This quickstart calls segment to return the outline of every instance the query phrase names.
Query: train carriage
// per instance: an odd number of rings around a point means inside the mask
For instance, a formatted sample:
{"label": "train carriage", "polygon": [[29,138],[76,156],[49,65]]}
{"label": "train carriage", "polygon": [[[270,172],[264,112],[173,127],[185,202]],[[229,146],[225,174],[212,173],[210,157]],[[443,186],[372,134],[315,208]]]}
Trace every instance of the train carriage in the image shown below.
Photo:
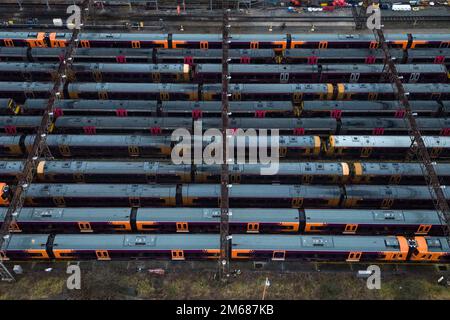
{"label": "train carriage", "polygon": [[81,33],[79,37],[81,48],[131,48],[135,49],[148,48],[167,48],[168,45],[167,34],[153,34],[131,33]]}
{"label": "train carriage", "polygon": [[[229,101],[229,110],[233,115],[246,116],[251,116],[257,118],[294,115],[296,111],[296,108],[291,101]],[[194,119],[197,119],[206,116],[221,115],[221,101],[163,101],[161,104],[162,114],[169,116],[177,116],[191,114]]]}
{"label": "train carriage", "polygon": [[[325,152],[328,156],[351,157],[360,157],[364,158],[373,157],[377,158],[404,159],[412,146],[412,142],[410,136],[367,136],[331,135],[324,145]],[[430,154],[431,159],[439,157],[442,159],[450,157],[450,138],[441,136],[423,136],[424,142]]]}
{"label": "train carriage", "polygon": [[[301,185],[240,185],[238,184],[229,189],[230,206],[238,208],[241,207],[283,207],[300,208],[304,206],[310,206],[325,207],[336,206],[340,203],[341,193],[340,187],[334,186],[310,186],[306,187]],[[182,201],[183,205],[196,207],[201,206],[220,206],[220,185],[215,184],[211,185],[206,184],[200,185],[191,184],[182,186]]]}
{"label": "train carriage", "polygon": [[[174,144],[169,137],[157,136],[117,135],[49,135],[47,138],[47,144],[53,155],[57,155],[61,157],[112,157],[141,157],[164,158],[171,156],[172,145]],[[26,136],[24,139],[24,151],[30,152],[34,140],[34,136]]]}
{"label": "train carriage", "polygon": [[287,261],[293,260],[320,261],[340,261],[353,262],[384,261],[399,262],[407,260],[410,249],[406,238],[402,237],[388,236],[354,236],[308,235],[234,235],[233,239],[232,258],[239,260],[264,260]]}
{"label": "train carriage", "polygon": [[[355,64],[351,65],[341,64],[331,64],[329,65],[319,65],[320,69],[320,82],[335,83],[345,82],[354,83],[377,83],[390,82],[389,78],[385,76],[385,66],[382,64],[361,65]],[[405,65],[401,64],[396,66],[398,74],[403,78],[405,83],[424,83],[447,82],[448,78],[448,72],[446,66],[439,64],[421,64]]]}
{"label": "train carriage", "polygon": [[35,98],[49,98],[54,85],[53,83],[45,82],[2,82],[0,86],[0,98],[5,98],[12,99],[18,103],[24,102],[26,99]]}
{"label": "train carriage", "polygon": [[[346,49],[289,49],[284,52],[283,57],[283,61],[287,63],[318,64],[334,64],[338,63],[351,64],[355,63],[362,64],[383,64],[385,59],[384,52],[380,49],[358,49],[354,48],[350,50]],[[389,52],[397,61],[401,61],[403,57],[403,50],[393,49]]]}
{"label": "train carriage", "polygon": [[[163,49],[157,48],[154,53],[154,63],[185,63],[191,65],[209,63],[216,63],[220,64],[222,61],[222,49],[211,49],[207,50],[201,49]],[[254,64],[269,64],[277,62],[281,62],[281,55],[278,55],[273,49],[230,49],[228,53],[228,58],[231,59],[230,63],[234,64],[238,63],[245,64],[249,63]]]}
{"label": "train carriage", "polygon": [[405,54],[404,63],[432,63],[449,65],[450,61],[450,48],[442,48],[440,49],[411,49],[406,51]]}
{"label": "train carriage", "polygon": [[[175,165],[171,163],[157,162],[147,162],[135,161],[131,162],[119,161],[40,161],[37,167],[36,173],[38,181],[53,182],[73,182],[94,183],[100,181],[107,183],[119,183],[123,182],[134,183],[182,183],[189,182],[193,179],[190,165]],[[2,162],[0,162],[1,169]]]}
{"label": "train carriage", "polygon": [[364,235],[427,235],[442,236],[448,228],[440,218],[438,212],[434,210],[380,210],[348,209],[304,209],[305,224],[304,233],[329,234]]}
{"label": "train carriage", "polygon": [[162,135],[171,134],[175,129],[183,128],[191,131],[193,123],[192,118],[170,117],[86,117],[79,117],[63,116],[57,118],[55,121],[55,131],[59,133],[83,133],[87,134],[106,133],[145,133],[153,135]]}
{"label": "train carriage", "polygon": [[0,99],[0,115],[16,113],[20,110],[19,108],[13,99]]}
{"label": "train carriage", "polygon": [[[426,182],[424,178],[424,171],[425,169],[421,163],[372,162],[354,162],[352,165],[352,183],[393,184],[423,184]],[[434,168],[442,184],[450,184],[450,164],[444,163],[435,163]]]}
{"label": "train carriage", "polygon": [[[366,84],[361,83],[357,84],[342,83],[337,85],[337,100],[394,100],[396,97],[396,90],[394,84],[382,84],[378,83]],[[435,84],[403,84],[405,90],[408,94],[408,98],[412,100],[450,100],[450,84],[437,83]]]}
{"label": "train carriage", "polygon": [[[161,106],[156,100],[151,101],[139,100],[78,100],[67,99],[63,100],[57,100],[54,104],[54,113],[57,117],[65,115],[88,115],[97,114],[114,115],[120,117],[125,117],[129,115],[146,115],[155,116],[159,114]],[[24,104],[23,104],[18,107],[21,113],[27,115],[31,115],[42,114],[46,107],[48,102],[46,99],[27,99]]]}
{"label": "train carriage", "polygon": [[23,154],[23,150],[21,147],[21,142],[23,138],[21,136],[15,135],[0,135],[0,156],[5,157],[12,157],[19,156]]}
{"label": "train carriage", "polygon": [[[345,188],[345,201],[343,202],[343,206],[349,208],[366,208],[397,209],[413,208],[418,209],[422,208],[431,209],[434,207],[431,195],[427,186],[410,185],[406,186],[351,185],[347,185]],[[444,188],[442,189],[447,201],[450,199],[450,191]]]}
{"label": "train carriage", "polygon": [[396,263],[405,261],[424,262],[440,262],[447,263],[450,259],[450,247],[448,241],[445,237],[416,237],[413,242],[402,236],[312,236],[306,235],[302,236],[292,235],[233,235],[232,259],[241,260],[257,260],[288,261],[292,260],[321,261],[370,262],[392,262]]}
{"label": "train carriage", "polygon": [[1,47],[0,45],[0,61],[3,62],[25,62],[30,60],[29,57],[28,48],[22,47],[23,48],[5,47]]}
{"label": "train carriage", "polygon": [[53,245],[53,252],[55,259],[98,260],[128,260],[132,259],[173,260],[203,260],[216,259],[219,257],[220,243],[218,235],[198,235],[170,234],[166,235],[162,234],[154,235],[129,234],[125,235],[57,235],[54,240]]}
{"label": "train carriage", "polygon": [[37,32],[32,31],[28,32],[0,32],[0,46],[5,47],[50,47],[51,45],[50,41],[49,34],[44,32]]}
{"label": "train carriage", "polygon": [[[405,117],[406,111],[399,101],[303,101],[297,108],[299,115],[308,117],[315,116],[328,116],[339,119],[344,116],[393,116],[399,118]],[[416,113],[420,116],[433,116],[448,115],[450,110],[450,101],[433,101],[419,100],[417,101],[409,101],[412,112]],[[448,109],[443,107],[448,105]]]}
{"label": "train carriage", "polygon": [[84,206],[123,206],[128,205],[133,207],[146,206],[175,206],[177,189],[175,185],[158,185],[136,184],[40,184],[34,183],[28,188],[25,197],[25,203],[29,206],[49,206],[53,205],[58,207],[71,206],[77,207]]}
{"label": "train carriage", "polygon": [[[261,173],[261,168],[266,167],[261,164],[241,164],[229,165],[229,176],[230,182],[235,184],[260,183],[278,183],[293,184],[298,183],[307,184],[311,183],[324,184],[333,184],[345,182],[349,179],[350,171],[349,164],[342,162],[338,163],[320,162],[297,162],[293,163],[289,162],[280,162],[276,173],[272,175],[265,175]],[[219,183],[221,179],[221,169],[220,165],[198,165],[196,168],[196,182],[213,183]]]}
{"label": "train carriage", "polygon": [[[73,62],[100,63],[153,63],[153,49],[142,49],[120,48],[83,48],[79,47],[73,54]],[[30,62],[59,62],[64,53],[64,48],[32,48],[29,55],[31,56]]]}
{"label": "train carriage", "polygon": [[[238,64],[230,64],[229,71],[232,83],[316,83],[320,82],[320,70],[319,66],[313,65],[282,65],[278,64],[266,65]],[[222,66],[219,64],[197,64],[194,69],[194,78],[197,83],[220,83],[222,76]]]}
{"label": "train carriage", "polygon": [[110,99],[125,100],[131,99],[142,100],[159,100],[163,101],[170,100],[198,100],[198,86],[193,84],[178,84],[156,83],[72,83],[67,86],[68,97],[71,99],[95,99],[106,100]]}
{"label": "train carriage", "polygon": [[[330,84],[276,84],[233,84],[229,86],[230,101],[248,101],[269,100],[292,101],[295,103],[299,103],[304,100],[332,100],[334,87]],[[204,84],[202,90],[202,100],[207,101],[212,100],[217,101],[221,101],[221,85],[217,84]]]}
{"label": "train carriage", "polygon": [[[50,207],[46,208],[32,207],[26,207],[21,209],[10,228],[11,232],[28,234],[29,233],[49,232],[54,233],[93,233],[132,232],[131,216],[136,214],[136,209],[128,208],[62,208]],[[0,217],[2,220],[8,208],[0,208]]]}
{"label": "train carriage", "polygon": [[48,246],[49,238],[49,234],[22,234],[20,235],[12,235],[3,241],[3,244],[0,248],[0,261],[4,261],[11,260],[15,261],[32,260],[46,260],[50,259],[52,255],[50,247]]}
{"label": "train carriage", "polygon": [[[182,232],[186,233],[199,232],[218,232],[220,225],[220,209],[211,208],[139,208],[136,215],[136,226],[138,232]],[[250,209],[231,209],[232,213],[229,219],[230,233],[294,233],[299,232],[300,221],[299,220],[299,210],[295,209],[281,209],[254,208]]]}

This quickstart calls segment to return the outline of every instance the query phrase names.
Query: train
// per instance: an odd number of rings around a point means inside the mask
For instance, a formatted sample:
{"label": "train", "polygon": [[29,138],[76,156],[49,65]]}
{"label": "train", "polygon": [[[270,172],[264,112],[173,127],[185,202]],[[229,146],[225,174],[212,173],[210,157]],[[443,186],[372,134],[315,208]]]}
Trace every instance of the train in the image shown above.
{"label": "train", "polygon": [[[304,101],[296,105],[291,101],[230,101],[229,109],[233,116],[262,118],[269,117],[330,117],[338,119],[344,116],[359,116],[370,117],[374,116],[404,118],[406,114],[404,107],[398,101]],[[194,119],[205,117],[219,116],[221,112],[221,101],[170,101],[120,100],[76,100],[66,99],[64,100],[56,100],[54,106],[54,113],[55,117],[66,115],[113,116],[123,117],[132,116],[151,116],[155,117],[190,116]],[[17,104],[13,99],[0,99],[0,115],[41,115],[47,106],[48,99],[28,99],[22,104]],[[435,101],[417,100],[410,102],[411,111],[419,116],[442,117],[450,117],[450,101]]]}
{"label": "train", "polygon": [[[231,34],[230,49],[274,49],[279,51],[287,49],[332,49],[355,48],[375,49],[380,46],[374,34]],[[134,49],[149,48],[184,49],[220,49],[222,45],[222,34],[170,34],[122,33],[93,33],[81,32],[78,38],[80,48],[130,48]],[[53,32],[0,32],[0,47],[32,47],[57,48],[66,47],[71,37],[71,33]],[[385,34],[386,42],[391,48],[400,49],[450,48],[450,33],[419,34],[404,33],[406,34]]]}
{"label": "train", "polygon": [[[359,235],[419,235],[444,236],[448,227],[435,210],[381,210],[349,209],[300,209],[278,208],[274,209],[262,208],[237,209],[231,208],[231,213],[229,221],[229,229],[231,234],[253,233],[314,234]],[[220,229],[220,208],[117,208],[113,207],[107,208],[86,207],[80,208],[55,208],[25,207],[18,213],[10,227],[11,232],[24,234],[41,233],[125,233],[133,232],[144,233],[218,233]],[[2,221],[7,209],[0,207],[0,217]]]}
{"label": "train", "polygon": [[[330,83],[322,83],[288,84],[284,83],[244,84],[232,83],[229,87],[230,101],[291,101],[299,105],[303,101],[326,100],[396,100],[396,89],[393,84],[383,83],[339,83],[335,85]],[[113,83],[77,82],[73,83],[69,81],[60,87],[60,98],[76,99],[109,100],[150,100],[167,101],[171,100],[194,101],[221,101],[221,84],[156,83]],[[48,82],[2,82],[0,89],[0,98],[12,99],[18,103],[22,103],[27,99],[48,99],[54,83]],[[426,100],[441,101],[450,100],[450,83],[408,83],[403,85],[411,100]]]}
{"label": "train", "polygon": [[[279,51],[272,49],[229,49],[229,63],[236,64],[307,64],[311,65],[322,64],[385,64],[385,53],[380,49],[290,49]],[[73,62],[96,63],[137,63],[170,64],[186,64],[190,65],[203,64],[220,64],[222,60],[222,49],[166,49],[162,48],[142,49],[118,48],[78,48],[73,56]],[[64,48],[16,47],[0,47],[0,62],[39,62],[44,63],[59,62],[64,55]],[[450,48],[430,48],[426,49],[390,49],[391,55],[397,64],[409,64],[432,63],[450,65]]]}
{"label": "train", "polygon": [[[258,164],[237,164],[229,165],[229,181],[234,184],[269,183],[293,184],[297,183],[308,184],[338,184],[342,183],[363,184],[424,184],[423,165],[417,162],[376,162],[370,161],[358,162],[339,162],[322,161],[318,162],[280,162],[276,173],[272,175],[262,175],[261,170],[266,165]],[[51,160],[37,162],[36,181],[43,182],[59,182],[94,183],[99,181],[113,183],[219,183],[221,176],[221,165],[191,164],[176,164],[160,161],[113,161],[97,160],[64,161]],[[0,180],[10,183],[17,182],[23,168],[23,161],[0,161]],[[442,184],[450,184],[450,163],[435,163],[434,167]]]}
{"label": "train", "polygon": [[[410,130],[409,121],[405,118],[356,117],[326,118],[246,118],[230,117],[229,122],[229,129],[256,130],[276,130],[281,135],[317,135],[324,136],[331,135],[401,135],[408,134]],[[80,116],[61,116],[53,119],[49,132],[59,134],[109,134],[113,133],[128,134],[168,135],[180,128],[186,129],[193,133],[196,127],[204,131],[215,128],[221,128],[221,118],[202,118],[201,120],[183,117],[154,117]],[[41,116],[0,116],[0,131],[7,134],[34,133],[40,125]],[[446,118],[433,118],[425,117],[416,119],[417,125],[423,135],[450,135],[450,120]]]}
{"label": "train", "polygon": [[[283,65],[265,64],[258,65],[242,64],[229,64],[230,83],[318,83],[322,82],[335,84],[343,82],[360,83],[378,83],[389,82],[389,78],[385,76],[385,66],[381,64],[364,65],[356,64]],[[219,83],[222,78],[222,64],[199,64],[192,66],[185,64],[143,64],[139,63],[131,64],[96,63],[73,63],[66,74],[71,81],[86,82],[127,82],[146,83],[150,82],[161,83],[191,82],[200,84],[207,83]],[[0,62],[0,81],[53,81],[56,77],[59,63],[22,63]],[[448,81],[448,72],[446,66],[442,64],[406,64],[397,66],[398,74],[408,83],[443,83]]]}
{"label": "train", "polygon": [[[319,185],[257,184],[235,184],[229,189],[230,206],[238,208],[260,207],[277,208],[343,208],[420,209],[433,209],[433,199],[427,186],[421,185]],[[220,184],[109,184],[105,183],[87,184],[61,184],[35,183],[28,187],[24,200],[27,206],[55,206],[59,207],[72,206],[76,207],[85,206],[124,206],[141,207],[162,206],[211,207],[220,206]],[[450,200],[450,192],[444,185],[443,192],[447,200]],[[3,190],[4,206],[8,203]]]}
{"label": "train", "polygon": [[[277,149],[281,159],[303,159],[322,157],[349,159],[357,157],[365,158],[390,159],[405,159],[413,145],[410,136],[395,136],[373,135],[368,136],[342,135],[332,135],[323,138],[312,135],[298,135],[294,136],[279,136]],[[95,135],[91,134],[69,135],[52,134],[47,137],[46,141],[50,151],[55,156],[80,158],[84,157],[97,158],[101,157],[120,158],[126,157],[163,158],[170,158],[175,145],[181,148],[177,151],[192,152],[192,148],[182,143],[182,139],[172,140],[170,136],[138,135]],[[25,157],[31,149],[35,135],[0,135],[0,156],[8,158]],[[422,136],[432,159],[439,158],[443,160],[450,158],[450,136]],[[249,139],[245,139],[245,145],[237,146],[246,152],[250,148],[256,148],[263,142],[258,139],[267,139],[267,148],[272,149],[271,136],[263,138],[256,137]],[[202,151],[213,142],[214,136],[206,135],[201,138]],[[237,135],[233,135],[233,139],[234,151],[237,145]]]}
{"label": "train", "polygon": [[[241,261],[249,260],[264,261],[333,261],[355,263],[361,262],[396,263],[440,263],[445,264],[450,262],[450,241],[444,237],[420,236],[411,237],[397,236],[357,236],[335,235],[281,235],[259,234],[233,234],[230,238],[230,255],[232,260]],[[117,260],[140,260],[144,259],[181,261],[188,260],[217,260],[220,255],[220,236],[207,234],[159,234],[155,235],[141,234],[114,235],[106,234],[35,234],[31,235],[13,234],[4,243],[0,249],[0,259],[13,261],[32,260],[98,260],[102,261]]]}

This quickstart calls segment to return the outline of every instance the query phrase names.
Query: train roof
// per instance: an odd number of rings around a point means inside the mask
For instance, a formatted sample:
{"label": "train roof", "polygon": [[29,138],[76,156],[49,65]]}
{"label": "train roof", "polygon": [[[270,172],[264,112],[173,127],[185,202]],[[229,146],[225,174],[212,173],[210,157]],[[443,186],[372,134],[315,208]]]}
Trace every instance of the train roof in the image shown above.
{"label": "train roof", "polygon": [[20,141],[21,137],[20,135],[0,135],[0,145],[3,146],[9,146],[14,145],[18,146]]}
{"label": "train roof", "polygon": [[[241,185],[237,184],[232,186],[229,190],[230,198],[238,198],[255,197],[255,195],[259,198],[306,198],[310,197],[319,198],[339,198],[341,193],[339,186],[317,185],[275,185],[249,184]],[[220,197],[220,184],[187,184],[182,186],[183,197]]]}
{"label": "train roof", "polygon": [[140,250],[171,250],[175,249],[182,250],[193,250],[216,249],[220,248],[220,239],[219,235],[207,234],[165,234],[151,235],[137,234],[117,235],[95,234],[83,235],[56,235],[54,241],[54,246],[59,250],[124,250],[136,248]]}
{"label": "train roof", "polygon": [[325,223],[329,225],[332,224],[345,224],[350,223],[368,225],[375,224],[382,225],[387,224],[391,225],[398,224],[420,224],[443,225],[436,210],[369,210],[347,209],[304,209],[307,224],[308,223]]}
{"label": "train roof", "polygon": [[320,235],[321,236],[308,235],[243,235],[237,234],[232,237],[233,249],[266,250],[305,251],[322,251],[326,252],[332,250],[334,252],[338,251],[345,252],[372,252],[395,251],[399,251],[400,247],[400,243],[397,237],[393,236],[334,236]]}
{"label": "train roof", "polygon": [[102,73],[156,73],[189,73],[189,65],[185,64],[154,64],[132,63],[74,63],[71,68],[74,72],[92,72],[98,71]]}
{"label": "train roof", "polygon": [[[195,58],[202,58],[207,57],[222,58],[222,49],[210,49],[206,50],[202,49],[169,49],[157,48],[157,54],[158,58],[168,58],[172,57],[177,58],[188,56],[191,56]],[[229,49],[229,58],[239,58],[243,56],[254,57],[275,57],[275,51],[272,49]]]}
{"label": "train roof", "polygon": [[[293,73],[297,72],[310,73],[319,73],[319,65],[303,65],[299,64],[295,65],[268,64],[229,64],[229,72],[234,73],[244,73],[248,74],[255,73],[274,73],[289,72]],[[195,71],[198,73],[222,73],[222,66],[219,64],[197,64]]]}
{"label": "train roof", "polygon": [[[62,109],[76,109],[93,111],[109,109],[125,109],[130,110],[130,109],[146,111],[156,111],[158,105],[158,101],[134,100],[80,100],[66,99],[55,101],[54,107]],[[23,109],[39,109],[37,110],[45,109],[48,101],[47,99],[27,99],[23,105]]]}
{"label": "train roof", "polygon": [[[372,176],[383,175],[397,175],[404,176],[402,175],[413,176],[423,176],[423,165],[420,163],[413,163],[391,162],[362,162],[360,163],[356,162],[355,164],[361,165],[362,175],[368,175]],[[450,163],[434,163],[433,165],[438,176],[450,176]]]}
{"label": "train roof", "polygon": [[[278,94],[284,92],[316,93],[317,91],[324,92],[328,92],[331,85],[325,84],[285,84],[273,83],[271,84],[230,84],[229,89],[230,93],[237,92],[260,92]],[[220,91],[221,84],[212,84],[210,85],[203,85],[204,91],[215,90]]]}
{"label": "train roof", "polygon": [[11,99],[9,99],[1,98],[0,101],[0,109],[9,109],[14,103],[15,102]]}
{"label": "train roof", "polygon": [[[366,49],[362,48],[342,49],[336,49],[332,48],[328,49],[313,49],[300,48],[296,49],[289,49],[285,50],[284,57],[302,57],[306,58],[309,57],[316,56],[320,58],[332,58],[336,59],[340,58],[344,59],[361,57],[365,58],[369,56],[384,58],[384,52],[380,49]],[[403,56],[403,50],[397,49],[391,49],[390,52],[392,56],[399,58]]]}
{"label": "train roof", "polygon": [[[87,221],[91,222],[126,221],[130,221],[131,208],[34,208],[26,207],[21,209],[20,214],[15,218],[19,222],[42,222],[42,223],[55,221],[62,222],[74,222]],[[3,219],[8,208],[0,208],[0,217]]]}
{"label": "train roof", "polygon": [[[405,147],[409,147],[412,142],[410,136],[364,136],[342,135],[330,135],[330,145],[333,147],[362,147],[360,146],[369,147],[382,147],[386,148]],[[446,148],[450,147],[450,137],[440,136],[423,136],[424,142],[427,147],[439,147]]]}
{"label": "train roof", "polygon": [[[136,220],[140,221],[177,222],[181,221],[198,222],[219,222],[221,213],[220,208],[139,208],[137,211]],[[261,208],[239,209],[232,208],[230,211],[230,223],[245,222],[251,222],[258,221],[268,223],[272,222],[276,223],[281,221],[286,222],[299,222],[299,211],[296,209],[271,209]]]}
{"label": "train roof", "polygon": [[[354,111],[377,112],[382,111],[403,109],[403,107],[399,101],[303,101],[303,110],[308,111],[326,111],[331,110]],[[420,100],[413,101],[409,101],[412,111],[418,111],[427,110],[438,111],[440,107],[440,103],[436,101]],[[448,103],[448,107],[450,108],[450,101],[444,101]]]}
{"label": "train roof", "polygon": [[37,127],[41,124],[42,117],[36,116],[0,116],[0,126],[24,126]]}
{"label": "train roof", "polygon": [[43,234],[29,234],[31,235],[23,234],[18,235],[14,234],[9,236],[3,244],[3,248],[7,250],[46,250],[46,245],[49,235]]}
{"label": "train roof", "polygon": [[[395,88],[393,84],[383,83],[343,83],[338,85],[343,85],[344,92],[352,92],[356,93],[361,92],[366,93],[369,89],[372,92],[395,92]],[[438,92],[450,92],[450,84],[438,83],[427,83],[411,84],[403,84],[406,92],[425,92],[429,93]]]}
{"label": "train roof", "polygon": [[127,197],[131,196],[136,197],[149,197],[174,198],[176,194],[176,185],[159,185],[137,184],[42,184],[36,183],[38,184],[31,184],[26,193],[26,197],[39,198],[56,197],[60,196],[91,198],[114,197]]}
{"label": "train roof", "polygon": [[[116,117],[112,116],[98,117],[91,117],[87,116],[83,117],[71,116],[64,116],[56,118],[55,127],[67,127],[78,128],[88,126],[94,126],[100,128],[126,128],[126,127],[134,129],[147,129],[153,127],[170,128],[174,129],[181,128],[186,128],[190,129],[192,126],[192,118],[180,117]],[[2,117],[0,117],[0,126],[1,122]]]}
{"label": "train roof", "polygon": [[[426,200],[431,199],[430,191],[427,186],[411,185],[406,186],[390,185],[345,185],[346,197],[352,199],[416,199],[422,199]],[[450,190],[448,190],[447,186],[442,186],[442,190],[446,198],[446,199],[450,199]]]}
{"label": "train roof", "polygon": [[[229,101],[229,107],[230,111],[234,112],[245,111],[252,111],[273,109],[287,111],[292,111],[293,107],[293,103],[289,101]],[[163,110],[172,111],[190,111],[194,109],[198,109],[204,111],[217,112],[221,111],[221,101],[163,101],[162,106]]]}
{"label": "train roof", "polygon": [[[137,33],[90,33],[82,32],[79,37],[80,41],[84,40],[97,41],[111,41],[115,40],[119,41],[163,41],[167,40],[167,34],[157,33],[159,34]],[[64,33],[60,35],[70,38],[70,34]]]}
{"label": "train roof", "polygon": [[40,82],[2,82],[2,84],[0,87],[0,91],[7,91],[5,92],[15,91],[28,92],[39,91],[50,92],[53,88],[54,84],[52,83]]}
{"label": "train roof", "polygon": [[435,237],[425,236],[424,238],[427,245],[427,250],[430,252],[445,252],[450,255],[450,239],[445,237]]}
{"label": "train roof", "polygon": [[[352,72],[367,73],[383,73],[385,66],[381,64],[322,64],[322,73],[348,73]],[[438,64],[397,64],[396,67],[398,72],[401,73],[419,72],[420,73],[446,73],[447,69],[444,65]]]}
{"label": "train roof", "polygon": [[[90,160],[88,161],[44,161],[40,163],[43,164],[44,174],[50,174],[53,172],[62,172],[69,173],[82,172],[85,174],[93,173],[97,174],[108,173],[121,173],[125,172],[128,174],[153,174],[190,173],[190,166],[184,165],[176,165],[171,163],[140,161],[98,161]],[[1,169],[2,162],[0,162],[0,167]],[[42,168],[39,166],[38,171]]]}
{"label": "train roof", "polygon": [[69,83],[68,88],[69,92],[113,92],[117,93],[124,92],[175,92],[173,93],[197,92],[197,84],[183,84],[161,83],[88,83]]}
{"label": "train roof", "polygon": [[4,176],[5,175],[9,175],[7,174],[14,175],[20,173],[23,171],[24,166],[22,161],[0,161],[0,175]]}
{"label": "train roof", "polygon": [[[320,175],[334,175],[338,174],[349,175],[349,169],[348,164],[344,163],[328,162],[280,162],[278,165],[278,170],[277,175],[297,175],[301,174]],[[250,174],[259,175],[261,168],[265,166],[262,164],[251,164],[239,164],[229,165],[230,174],[237,173],[245,175],[246,174]],[[197,172],[205,174],[220,174],[221,170],[221,165],[197,165]]]}
{"label": "train roof", "polygon": [[[79,145],[84,147],[91,146],[125,146],[138,145],[143,147],[148,146],[171,144],[171,137],[169,136],[132,135],[62,135],[52,134],[47,137],[47,144],[50,146],[66,145],[75,146]],[[33,134],[25,137],[25,145],[32,145],[35,137]]]}
{"label": "train roof", "polygon": [[[252,128],[265,129],[263,128],[272,129],[284,129],[305,128],[309,129],[314,128],[335,130],[337,125],[335,118],[310,118],[306,119],[292,118],[238,118],[234,117],[229,119],[229,128]],[[221,125],[221,119],[215,118],[203,118],[202,123],[203,127],[208,127],[219,128]]]}

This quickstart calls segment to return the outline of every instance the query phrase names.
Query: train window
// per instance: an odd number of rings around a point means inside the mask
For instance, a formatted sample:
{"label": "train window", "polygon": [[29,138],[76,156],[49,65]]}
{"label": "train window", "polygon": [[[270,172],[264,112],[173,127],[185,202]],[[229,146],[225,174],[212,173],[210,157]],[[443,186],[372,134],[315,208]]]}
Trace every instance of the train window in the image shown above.
{"label": "train window", "polygon": [[65,38],[66,34],[67,33],[56,33],[55,39],[56,38]]}
{"label": "train window", "polygon": [[37,38],[38,34],[37,32],[30,32],[29,34],[28,32],[28,37],[30,37]]}
{"label": "train window", "polygon": [[427,245],[429,248],[432,247],[437,248],[441,248],[441,243],[439,239],[426,239]]}

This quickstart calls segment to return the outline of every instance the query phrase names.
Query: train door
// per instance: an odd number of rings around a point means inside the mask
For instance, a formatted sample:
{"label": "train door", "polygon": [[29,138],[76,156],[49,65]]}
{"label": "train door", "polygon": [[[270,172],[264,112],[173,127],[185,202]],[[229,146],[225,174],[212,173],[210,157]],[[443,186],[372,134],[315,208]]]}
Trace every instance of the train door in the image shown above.
{"label": "train door", "polygon": [[289,73],[287,72],[283,72],[281,73],[280,74],[280,83],[288,83],[289,81]]}
{"label": "train door", "polygon": [[360,73],[351,73],[350,76],[350,82],[353,83],[357,83],[359,81],[360,77]]}
{"label": "train door", "polygon": [[420,77],[421,74],[418,72],[412,72],[410,75],[409,79],[409,83],[415,83],[419,81]]}
{"label": "train door", "polygon": [[4,39],[4,45],[7,47],[14,47],[14,43],[12,39]]}

